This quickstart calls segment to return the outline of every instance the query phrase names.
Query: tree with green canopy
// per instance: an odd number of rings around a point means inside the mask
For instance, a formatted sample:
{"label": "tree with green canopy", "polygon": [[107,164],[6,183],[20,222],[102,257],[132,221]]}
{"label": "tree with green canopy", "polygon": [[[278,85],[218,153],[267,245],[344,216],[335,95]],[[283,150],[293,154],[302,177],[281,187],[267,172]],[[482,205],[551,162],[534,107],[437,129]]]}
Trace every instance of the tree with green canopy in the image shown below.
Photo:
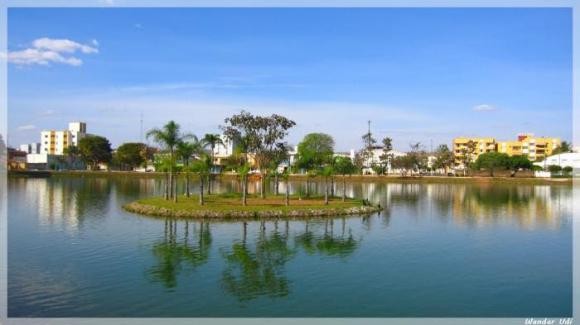
{"label": "tree with green canopy", "polygon": [[453,154],[449,148],[446,144],[442,144],[437,147],[437,148],[435,152],[435,156],[436,158],[433,165],[433,168],[438,169],[444,169],[446,174],[453,165],[454,159]]}
{"label": "tree with green canopy", "polygon": [[123,169],[127,169],[131,170],[139,166],[143,165],[146,161],[145,151],[147,150],[146,144],[142,143],[124,143],[117,148],[114,156],[116,163]]}
{"label": "tree with green canopy", "polygon": [[207,178],[209,182],[209,176],[211,168],[211,158],[207,154],[203,153],[200,158],[194,161],[191,166],[191,171],[197,173],[199,177],[200,190],[199,197],[199,205],[205,205],[204,196],[204,182]]}
{"label": "tree with green canopy", "polygon": [[562,171],[562,167],[558,165],[549,165],[547,168],[550,173],[554,174],[558,173]]}
{"label": "tree with green canopy", "polygon": [[171,162],[170,167],[168,171],[169,185],[169,198],[174,198],[174,201],[177,201],[177,193],[174,194],[173,183],[174,176],[175,154],[175,150],[177,145],[186,138],[181,132],[180,125],[173,121],[169,121],[166,125],[164,125],[161,129],[157,128],[152,129],[147,132],[147,138],[153,138],[155,142],[162,146],[166,150],[168,151]]}
{"label": "tree with green canopy", "polygon": [[346,175],[351,175],[356,172],[356,168],[352,161],[349,157],[344,157],[340,156],[335,158],[335,162],[334,166],[336,173],[342,175],[343,182],[342,185],[342,201],[344,202],[346,199]]}
{"label": "tree with green canopy", "polygon": [[183,169],[185,173],[185,183],[186,197],[190,198],[190,172],[193,171],[190,163],[194,154],[200,154],[202,151],[202,145],[198,138],[194,135],[191,135],[191,141],[185,140],[179,141],[176,147],[176,153],[178,157],[182,160],[183,164]]}
{"label": "tree with green canopy", "polygon": [[288,134],[288,130],[297,124],[295,122],[281,115],[273,114],[270,116],[264,116],[254,115],[246,111],[240,113],[224,119],[225,125],[221,127],[228,139],[239,141],[246,151],[254,155],[254,159],[261,176],[260,196],[265,199],[265,174],[270,163],[273,157],[273,153],[282,141]]}
{"label": "tree with green canopy", "polygon": [[529,160],[527,156],[523,155],[515,155],[508,158],[508,168],[510,168],[512,172],[511,173],[511,177],[515,177],[516,173],[520,170],[527,170],[531,169],[533,165],[531,161]]}
{"label": "tree with green canopy", "polygon": [[458,156],[463,166],[464,177],[465,176],[467,175],[467,171],[470,167],[473,162],[474,157],[477,150],[477,142],[470,140],[466,143],[466,145],[461,147],[459,151],[460,151]]}
{"label": "tree with green canopy", "polygon": [[552,153],[553,155],[557,154],[564,153],[572,152],[572,144],[566,141],[562,141],[562,143],[558,147],[554,149]]}
{"label": "tree with green canopy", "polygon": [[380,174],[385,174],[389,165],[391,165],[392,160],[394,155],[393,155],[392,151],[393,149],[392,140],[390,137],[386,137],[382,139],[383,149],[383,153],[379,156],[380,162],[379,167],[381,167],[374,171],[379,173]]}
{"label": "tree with green canopy", "polygon": [[98,136],[86,136],[79,141],[78,149],[82,160],[94,171],[100,163],[109,163],[112,158],[112,152],[111,145],[108,139],[104,137]]}
{"label": "tree with green canopy", "polygon": [[202,140],[205,148],[209,147],[211,160],[211,169],[208,182],[207,190],[207,194],[210,195],[211,191],[212,175],[215,164],[215,148],[220,145],[224,145],[224,143],[220,135],[218,134],[205,134]]}
{"label": "tree with green canopy", "polygon": [[498,169],[508,169],[510,166],[510,158],[507,154],[503,153],[495,152],[488,152],[480,155],[476,160],[473,165],[474,168],[478,170],[484,169],[489,171],[491,177],[495,176],[494,175],[494,171]]}
{"label": "tree with green canopy", "polygon": [[307,171],[306,197],[309,197],[310,193],[310,179],[311,179],[321,172],[323,167],[332,161],[334,150],[334,139],[330,135],[323,133],[311,133],[306,135],[298,145],[296,166]]}

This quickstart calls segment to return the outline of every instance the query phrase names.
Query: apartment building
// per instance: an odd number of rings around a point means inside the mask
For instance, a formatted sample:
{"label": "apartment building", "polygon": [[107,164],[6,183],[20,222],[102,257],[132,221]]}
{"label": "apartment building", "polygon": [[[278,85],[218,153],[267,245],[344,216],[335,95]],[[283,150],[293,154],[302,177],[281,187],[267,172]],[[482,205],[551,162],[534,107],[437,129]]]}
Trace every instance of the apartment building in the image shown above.
{"label": "apartment building", "polygon": [[453,139],[453,151],[455,159],[455,165],[458,167],[463,167],[464,157],[466,153],[471,152],[470,162],[475,161],[481,154],[489,152],[496,152],[505,153],[510,156],[525,155],[532,161],[539,161],[553,154],[554,150],[562,144],[560,138],[540,137],[536,137],[530,133],[520,133],[515,141],[497,141],[492,137],[480,138],[461,137]]}
{"label": "apartment building", "polygon": [[530,133],[523,133],[518,135],[517,141],[506,141],[498,142],[497,151],[501,153],[505,153],[511,156],[516,155],[526,155],[532,161],[539,161],[551,155],[555,149],[561,145],[561,141],[559,138],[537,137]]}
{"label": "apartment building", "polygon": [[463,162],[465,161],[465,155],[468,154],[470,155],[469,160],[473,162],[478,158],[480,154],[496,151],[496,140],[491,137],[458,137],[453,140],[453,152],[456,166],[463,166]]}
{"label": "apartment building", "polygon": [[58,131],[54,130],[46,131],[41,131],[41,148],[40,153],[42,154],[63,155],[66,148],[73,146],[78,146],[78,142],[84,137],[86,136],[86,123],[82,122],[70,122],[67,130]]}

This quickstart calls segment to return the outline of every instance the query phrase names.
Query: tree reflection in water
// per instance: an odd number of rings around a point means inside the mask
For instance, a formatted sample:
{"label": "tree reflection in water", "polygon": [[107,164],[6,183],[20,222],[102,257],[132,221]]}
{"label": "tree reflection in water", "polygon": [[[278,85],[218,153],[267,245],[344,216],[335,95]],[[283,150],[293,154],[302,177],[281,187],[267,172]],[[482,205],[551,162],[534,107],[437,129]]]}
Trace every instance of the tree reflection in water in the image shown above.
{"label": "tree reflection in water", "polygon": [[194,224],[193,236],[196,238],[190,244],[189,222],[185,221],[184,234],[183,239],[178,242],[177,237],[177,220],[165,219],[164,236],[163,241],[153,245],[152,251],[158,263],[147,272],[152,282],[159,282],[168,288],[175,288],[177,285],[177,277],[184,265],[188,265],[193,269],[207,263],[212,239],[209,223],[201,221],[199,224],[199,228],[196,232]]}
{"label": "tree reflection in water", "polygon": [[359,241],[354,238],[350,229],[346,233],[346,219],[341,217],[341,232],[335,235],[334,229],[335,219],[328,219],[324,221],[324,231],[322,235],[317,235],[309,229],[309,221],[305,221],[305,229],[303,233],[295,237],[295,241],[297,245],[303,248],[306,253],[310,255],[319,254],[329,256],[336,256],[344,258],[349,256],[359,247]]}
{"label": "tree reflection in water", "polygon": [[247,242],[247,223],[243,222],[243,240],[234,243],[229,251],[224,253],[227,266],[223,273],[222,280],[223,289],[243,301],[251,300],[260,296],[279,297],[287,296],[289,292],[289,281],[285,276],[284,265],[295,255],[295,251],[288,246],[288,222],[285,223],[285,233],[279,233],[277,221],[273,230],[267,235],[265,222],[261,222],[257,241],[253,250]]}

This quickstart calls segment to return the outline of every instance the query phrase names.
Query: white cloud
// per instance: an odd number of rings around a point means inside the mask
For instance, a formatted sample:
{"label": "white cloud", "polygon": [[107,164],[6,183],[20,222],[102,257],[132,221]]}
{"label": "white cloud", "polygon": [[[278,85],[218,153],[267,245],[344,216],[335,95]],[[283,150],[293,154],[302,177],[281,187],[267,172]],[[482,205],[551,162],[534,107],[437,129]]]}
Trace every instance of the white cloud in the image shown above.
{"label": "white cloud", "polygon": [[486,104],[481,104],[474,107],[473,106],[473,111],[479,112],[483,112],[494,111],[497,109],[494,106]]}
{"label": "white cloud", "polygon": [[59,39],[41,38],[33,41],[32,44],[34,48],[41,50],[47,50],[62,53],[73,53],[77,51],[80,51],[84,53],[98,53],[98,49],[90,46],[81,44],[67,39]]}
{"label": "white cloud", "polygon": [[78,66],[82,65],[82,60],[72,55],[73,53],[80,52],[85,54],[98,53],[98,43],[95,39],[91,42],[95,47],[75,42],[67,39],[60,39],[40,38],[32,41],[32,47],[24,50],[8,52],[7,58],[8,62],[20,65],[48,65],[51,63],[56,63],[65,64],[73,66]]}
{"label": "white cloud", "polygon": [[17,130],[21,131],[25,131],[32,130],[36,129],[36,127],[37,126],[29,124],[31,125],[24,125],[17,127]]}

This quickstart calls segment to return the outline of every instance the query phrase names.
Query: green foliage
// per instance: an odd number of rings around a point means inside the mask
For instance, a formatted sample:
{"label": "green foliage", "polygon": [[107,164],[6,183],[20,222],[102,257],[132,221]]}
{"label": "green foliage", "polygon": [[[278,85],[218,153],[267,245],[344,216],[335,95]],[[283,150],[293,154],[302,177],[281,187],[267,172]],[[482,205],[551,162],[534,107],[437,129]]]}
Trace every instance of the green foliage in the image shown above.
{"label": "green foliage", "polygon": [[298,146],[298,155],[297,164],[299,168],[303,168],[309,170],[320,168],[325,164],[327,164],[331,162],[334,151],[334,139],[330,135],[322,133],[310,133],[305,136]]}
{"label": "green foliage", "polygon": [[172,156],[174,150],[178,143],[182,140],[182,136],[180,130],[180,125],[173,121],[170,121],[160,129],[156,128],[151,130],[147,133],[147,138],[153,138],[155,142],[161,145],[165,149],[171,152]]}
{"label": "green foliage", "polygon": [[571,166],[567,166],[563,168],[562,171],[567,175],[571,174],[573,172],[573,168]]}
{"label": "green foliage", "polygon": [[548,171],[552,173],[560,173],[558,172],[562,171],[562,167],[558,165],[549,165],[548,167]]}
{"label": "green foliage", "polygon": [[89,165],[92,169],[96,169],[99,163],[109,163],[112,158],[112,151],[110,142],[106,138],[99,136],[88,136],[81,139],[78,146],[80,155],[82,160]]}
{"label": "green foliage", "polygon": [[356,171],[356,167],[353,162],[349,157],[344,157],[340,156],[335,158],[335,160],[334,167],[337,174],[344,175],[350,175],[355,173]]}
{"label": "green foliage", "polygon": [[125,143],[118,147],[115,153],[114,158],[115,162],[121,166],[125,167],[125,165],[128,169],[132,169],[145,163],[147,158],[147,146],[142,143]]}
{"label": "green foliage", "polygon": [[484,169],[489,171],[491,176],[493,176],[494,170],[501,168],[505,169],[509,169],[512,165],[510,157],[506,153],[492,152],[487,152],[489,153],[484,153],[480,155],[474,163],[473,168],[480,170]]}
{"label": "green foliage", "polygon": [[289,129],[293,127],[297,123],[285,117],[273,113],[270,117],[259,116],[255,116],[248,112],[242,111],[241,113],[225,119],[225,126],[220,126],[228,138],[237,141],[246,151],[254,154],[257,166],[260,170],[268,166],[272,159],[273,153],[283,143],[282,141],[287,135]]}
{"label": "green foliage", "polygon": [[509,157],[509,165],[508,167],[513,170],[526,169],[531,169],[533,165],[531,161],[526,157],[528,156],[523,156],[515,155],[517,156],[513,156]]}
{"label": "green foliage", "polygon": [[570,143],[566,141],[563,141],[560,146],[555,149],[554,148],[553,154],[557,154],[564,153],[572,152],[572,147]]}
{"label": "green foliage", "polygon": [[449,148],[446,144],[442,144],[440,145],[439,145],[435,152],[436,160],[434,161],[433,168],[438,169],[444,169],[446,170],[452,166],[454,161],[453,153],[452,153]]}

